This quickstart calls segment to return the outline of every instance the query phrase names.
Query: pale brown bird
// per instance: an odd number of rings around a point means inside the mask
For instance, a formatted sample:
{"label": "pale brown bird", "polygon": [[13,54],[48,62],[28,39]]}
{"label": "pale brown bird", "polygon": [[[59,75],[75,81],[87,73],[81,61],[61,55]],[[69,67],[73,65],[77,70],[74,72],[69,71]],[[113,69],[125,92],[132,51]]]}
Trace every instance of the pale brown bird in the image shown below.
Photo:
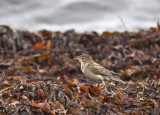
{"label": "pale brown bird", "polygon": [[81,69],[84,75],[85,76],[91,80],[95,82],[102,83],[100,82],[111,81],[115,81],[120,82],[125,84],[124,80],[123,82],[119,77],[116,76],[119,74],[110,71],[107,69],[98,64],[99,63],[94,62],[91,56],[87,54],[83,54],[75,58],[74,59],[78,60],[81,64]]}

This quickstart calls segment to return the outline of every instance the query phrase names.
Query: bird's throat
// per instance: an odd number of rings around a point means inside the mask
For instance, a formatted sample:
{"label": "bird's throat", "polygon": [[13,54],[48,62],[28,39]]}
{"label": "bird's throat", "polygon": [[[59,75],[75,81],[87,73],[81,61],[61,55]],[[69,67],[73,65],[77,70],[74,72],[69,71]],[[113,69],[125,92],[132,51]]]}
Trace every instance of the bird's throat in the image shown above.
{"label": "bird's throat", "polygon": [[89,63],[85,63],[81,62],[81,69],[83,73],[85,73],[86,67],[87,67]]}
{"label": "bird's throat", "polygon": [[85,67],[83,63],[81,62],[80,61],[81,65],[81,69],[84,74],[84,69]]}

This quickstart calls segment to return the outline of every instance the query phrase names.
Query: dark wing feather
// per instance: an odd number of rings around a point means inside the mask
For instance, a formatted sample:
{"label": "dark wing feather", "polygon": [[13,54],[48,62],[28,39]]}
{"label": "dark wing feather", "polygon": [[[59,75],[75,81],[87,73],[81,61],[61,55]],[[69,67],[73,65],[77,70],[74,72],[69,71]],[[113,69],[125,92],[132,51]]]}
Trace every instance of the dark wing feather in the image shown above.
{"label": "dark wing feather", "polygon": [[88,70],[89,68],[91,72],[92,71],[95,75],[96,74],[100,75],[104,77],[104,80],[110,80],[117,81],[122,83],[126,83],[123,81],[118,77],[116,77],[120,75],[119,74],[112,72],[103,67],[96,63],[92,63],[88,65]]}

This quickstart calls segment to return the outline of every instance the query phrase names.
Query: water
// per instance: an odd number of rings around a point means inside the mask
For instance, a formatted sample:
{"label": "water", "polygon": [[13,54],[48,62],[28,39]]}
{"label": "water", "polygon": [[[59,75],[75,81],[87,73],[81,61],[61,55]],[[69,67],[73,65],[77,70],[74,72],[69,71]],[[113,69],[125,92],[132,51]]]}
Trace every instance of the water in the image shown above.
{"label": "water", "polygon": [[[70,29],[74,29],[79,32],[90,31],[94,30],[100,32],[107,30],[112,31],[119,30],[117,31],[122,31],[126,30],[133,31],[137,30],[137,28],[142,28],[146,29],[152,26],[156,26],[157,21],[160,19],[160,0],[154,0],[150,1],[142,0],[42,0],[44,1],[36,0],[0,0],[0,24],[8,25],[15,29],[37,31],[43,29],[49,29],[54,31],[58,30],[63,31]],[[121,20],[119,16],[122,18],[125,24],[126,28],[123,25]]]}

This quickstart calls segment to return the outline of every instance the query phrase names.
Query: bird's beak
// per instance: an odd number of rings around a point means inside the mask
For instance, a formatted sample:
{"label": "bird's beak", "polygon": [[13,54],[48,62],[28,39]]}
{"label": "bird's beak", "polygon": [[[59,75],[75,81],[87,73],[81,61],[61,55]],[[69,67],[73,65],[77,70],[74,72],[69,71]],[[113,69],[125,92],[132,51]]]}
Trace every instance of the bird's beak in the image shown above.
{"label": "bird's beak", "polygon": [[80,61],[81,61],[81,57],[77,56],[79,57],[75,57],[74,59]]}

